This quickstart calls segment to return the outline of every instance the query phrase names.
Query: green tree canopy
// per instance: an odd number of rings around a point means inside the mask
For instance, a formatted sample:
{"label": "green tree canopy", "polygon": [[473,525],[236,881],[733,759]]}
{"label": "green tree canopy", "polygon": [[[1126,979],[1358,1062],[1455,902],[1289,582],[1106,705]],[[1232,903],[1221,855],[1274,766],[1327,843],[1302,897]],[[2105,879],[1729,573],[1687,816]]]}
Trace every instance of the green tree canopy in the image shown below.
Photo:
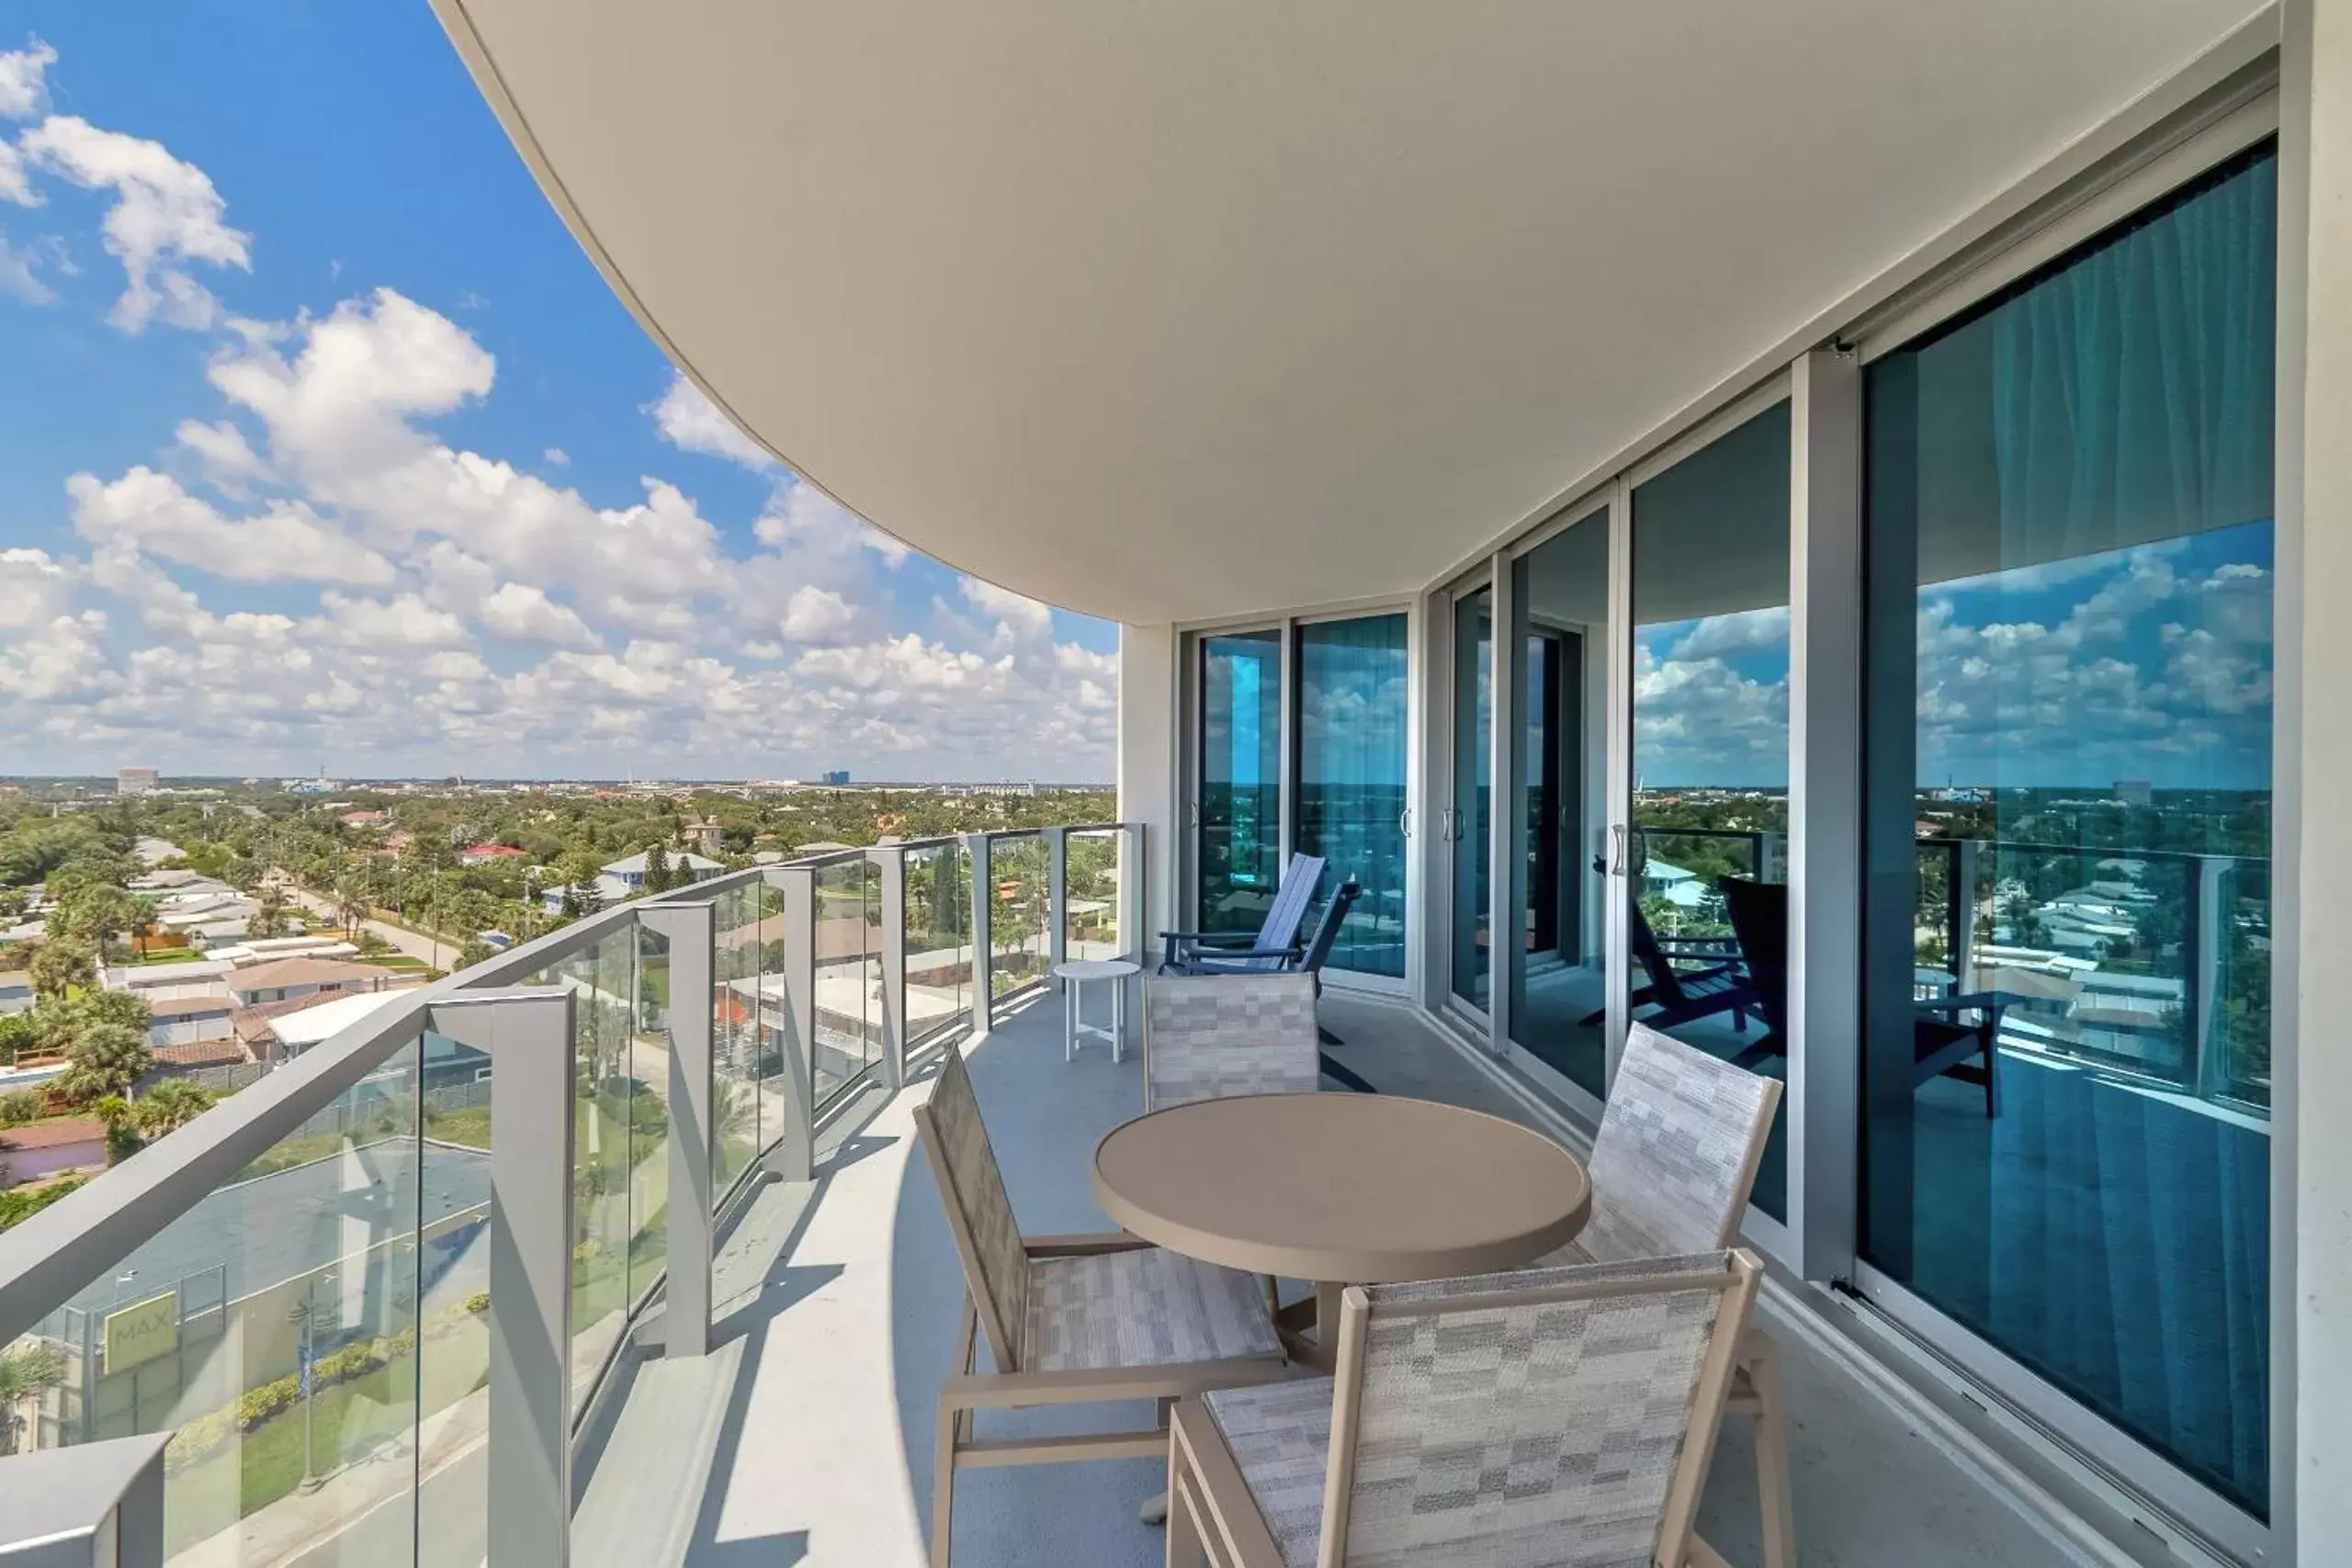
{"label": "green tree canopy", "polygon": [[136,1124],[141,1135],[152,1142],[190,1122],[216,1102],[216,1095],[188,1078],[167,1078],[141,1095],[133,1109]]}
{"label": "green tree canopy", "polygon": [[71,1099],[85,1101],[126,1092],[154,1065],[144,1034],[123,1023],[109,1021],[92,1023],[77,1032],[68,1050],[69,1066],[59,1082],[60,1091]]}
{"label": "green tree canopy", "polygon": [[90,943],[65,937],[45,938],[30,961],[28,976],[36,998],[47,1000],[63,998],[70,989],[92,987],[96,983],[96,950]]}

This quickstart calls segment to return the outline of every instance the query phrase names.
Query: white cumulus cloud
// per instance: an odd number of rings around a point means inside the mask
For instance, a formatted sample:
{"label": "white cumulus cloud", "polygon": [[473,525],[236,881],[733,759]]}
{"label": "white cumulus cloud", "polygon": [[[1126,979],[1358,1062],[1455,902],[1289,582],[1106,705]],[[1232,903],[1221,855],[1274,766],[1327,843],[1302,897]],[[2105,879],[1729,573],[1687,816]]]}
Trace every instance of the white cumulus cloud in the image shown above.
{"label": "white cumulus cloud", "polygon": [[128,286],[108,319],[124,331],[137,333],[158,317],[172,325],[210,328],[219,319],[218,302],[188,269],[190,263],[250,270],[249,236],[227,225],[225,203],[204,171],[174,156],[161,143],[96,127],[77,117],[50,117],[25,133],[19,145],[28,161],[88,188],[112,190],[118,198],[102,222],[102,243],[124,266]]}
{"label": "white cumulus cloud", "polygon": [[577,612],[550,599],[543,590],[526,583],[506,582],[482,601],[478,613],[480,623],[492,634],[511,641],[574,648],[594,648],[598,640]]}
{"label": "white cumulus cloud", "polygon": [[46,70],[59,59],[54,47],[36,39],[25,49],[0,53],[0,118],[27,118],[42,112],[47,107]]}
{"label": "white cumulus cloud", "polygon": [[244,583],[300,581],[364,585],[388,583],[396,576],[391,562],[302,503],[279,502],[250,518],[231,519],[167,476],[139,465],[110,484],[81,472],[65,481],[78,532],[96,545],[124,545]]}
{"label": "white cumulus cloud", "polygon": [[710,399],[681,372],[673,371],[673,378],[659,400],[648,408],[662,438],[684,450],[718,457],[762,472],[781,468],[775,458],[741,431]]}
{"label": "white cumulus cloud", "polygon": [[835,639],[857,624],[857,612],[842,594],[812,585],[805,585],[794,591],[786,601],[778,628],[788,642],[818,643]]}

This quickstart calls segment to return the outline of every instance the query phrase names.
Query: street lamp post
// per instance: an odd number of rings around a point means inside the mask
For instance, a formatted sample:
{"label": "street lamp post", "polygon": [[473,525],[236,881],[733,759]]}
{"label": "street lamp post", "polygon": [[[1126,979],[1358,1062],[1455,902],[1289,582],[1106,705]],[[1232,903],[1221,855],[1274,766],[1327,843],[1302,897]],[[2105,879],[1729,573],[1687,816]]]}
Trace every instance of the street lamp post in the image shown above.
{"label": "street lamp post", "polygon": [[305,1289],[303,1298],[289,1305],[288,1317],[298,1327],[298,1371],[300,1395],[303,1407],[303,1474],[298,1489],[306,1494],[315,1491],[322,1483],[316,1472],[314,1441],[316,1380],[315,1372],[314,1305],[317,1285],[333,1283],[335,1276],[331,1272],[314,1277]]}
{"label": "street lamp post", "polygon": [[297,1330],[298,1384],[304,1413],[303,1443],[303,1472],[299,1489],[305,1493],[314,1491],[319,1483],[315,1472],[312,1440],[314,1414],[312,1406],[313,1381],[311,1325],[311,1307],[308,1299],[293,1302],[288,1308],[288,1319]]}

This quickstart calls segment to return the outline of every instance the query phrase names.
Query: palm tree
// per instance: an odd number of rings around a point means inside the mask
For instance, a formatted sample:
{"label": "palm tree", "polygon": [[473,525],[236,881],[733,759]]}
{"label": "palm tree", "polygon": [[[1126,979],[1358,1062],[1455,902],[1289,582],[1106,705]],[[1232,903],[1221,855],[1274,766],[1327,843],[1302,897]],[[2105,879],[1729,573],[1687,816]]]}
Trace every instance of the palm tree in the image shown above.
{"label": "palm tree", "polygon": [[147,952],[147,942],[156,930],[158,916],[156,904],[152,898],[141,897],[135,900],[136,906],[127,929],[132,940],[135,953],[143,960]]}
{"label": "palm tree", "polygon": [[257,897],[257,911],[248,923],[254,935],[262,937],[275,936],[278,933],[287,906],[286,896],[280,887],[273,886],[262,890]]}
{"label": "palm tree", "polygon": [[17,1405],[62,1382],[65,1367],[65,1356],[61,1347],[38,1341],[28,1341],[0,1351],[0,1456],[17,1452],[18,1434],[24,1423],[15,1411]]}
{"label": "palm tree", "polygon": [[68,1049],[69,1069],[59,1081],[60,1091],[76,1100],[119,1096],[128,1091],[154,1065],[145,1036],[136,1028],[115,1021],[92,1022],[78,1030]]}
{"label": "palm tree", "polygon": [[132,1111],[139,1132],[151,1142],[187,1124],[216,1102],[214,1094],[188,1078],[167,1078],[141,1095]]}
{"label": "palm tree", "polygon": [[137,1114],[129,1101],[119,1094],[107,1094],[96,1100],[90,1107],[91,1111],[105,1126],[108,1167],[119,1164],[141,1148]]}
{"label": "palm tree", "polygon": [[36,997],[45,1000],[62,1000],[70,990],[89,988],[96,984],[96,952],[86,942],[61,937],[43,941],[28,964],[28,977]]}
{"label": "palm tree", "polygon": [[371,913],[371,907],[367,895],[368,891],[356,876],[346,880],[338,886],[336,900],[336,913],[343,925],[347,939],[356,941],[358,931]]}

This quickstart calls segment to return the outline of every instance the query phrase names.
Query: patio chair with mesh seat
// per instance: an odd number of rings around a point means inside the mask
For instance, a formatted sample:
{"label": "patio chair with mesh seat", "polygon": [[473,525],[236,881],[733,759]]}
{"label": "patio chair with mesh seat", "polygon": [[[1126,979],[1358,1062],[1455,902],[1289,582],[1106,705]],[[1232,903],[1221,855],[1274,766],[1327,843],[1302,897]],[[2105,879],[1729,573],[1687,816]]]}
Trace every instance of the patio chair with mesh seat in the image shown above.
{"label": "patio chair with mesh seat", "polygon": [[[1729,1247],[1737,1237],[1782,1092],[1782,1085],[1635,1022],[1629,1034],[1587,1166],[1593,1188],[1589,1218],[1574,1243],[1537,1262],[1537,1268],[1579,1262],[1629,1262],[1646,1257],[1680,1255]],[[1794,1568],[1795,1555],[1787,1418],[1776,1345],[1764,1330],[1750,1328],[1742,1339],[1728,1408],[1757,1419],[1756,1449],[1766,1568]]]}
{"label": "patio chair with mesh seat", "polygon": [[[971,1467],[1155,1457],[1166,1452],[1165,1426],[1138,1430],[982,1438],[975,1420],[979,1411],[1149,1400],[1167,1403],[1204,1391],[1281,1379],[1287,1366],[1261,1285],[1253,1277],[1170,1253],[1125,1233],[1023,1237],[960,1052],[951,1045],[927,1102],[913,1111],[919,1138],[935,1178],[967,1282],[953,1364],[938,1399],[932,1552],[934,1568],[950,1564],[954,1490],[957,1470]],[[977,1348],[984,1334],[992,1366],[979,1371]]]}
{"label": "patio chair with mesh seat", "polygon": [[1351,1288],[1343,1294],[1334,1376],[1208,1393],[1182,1403],[1171,1419],[1168,1562],[1174,1568],[1350,1568],[1408,1563],[1544,1563],[1565,1568],[1622,1568],[1634,1564],[1724,1568],[1724,1559],[1697,1536],[1693,1521],[1761,1269],[1752,1254],[1724,1251],[1417,1283]]}
{"label": "patio chair with mesh seat", "polygon": [[1316,1019],[1316,986],[1311,975],[1295,973],[1148,976],[1144,983],[1143,1051],[1145,1111],[1199,1100],[1247,1094],[1317,1091],[1321,1073]]}

